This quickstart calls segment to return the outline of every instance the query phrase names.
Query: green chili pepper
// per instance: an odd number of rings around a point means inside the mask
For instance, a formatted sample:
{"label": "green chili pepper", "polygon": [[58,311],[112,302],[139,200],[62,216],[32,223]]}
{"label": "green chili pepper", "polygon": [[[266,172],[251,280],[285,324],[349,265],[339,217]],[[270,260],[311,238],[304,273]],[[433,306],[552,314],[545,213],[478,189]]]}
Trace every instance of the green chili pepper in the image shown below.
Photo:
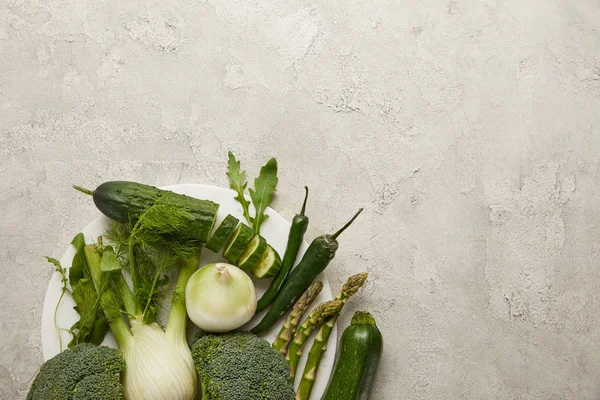
{"label": "green chili pepper", "polygon": [[306,205],[308,196],[308,187],[305,185],[305,198],[300,213],[294,216],[290,229],[286,248],[279,272],[272,281],[268,289],[259,300],[257,304],[256,313],[260,312],[273,302],[289,275],[297,257],[298,252],[303,240],[309,222],[309,218],[305,214]]}
{"label": "green chili pepper", "polygon": [[268,329],[287,313],[304,291],[308,288],[311,283],[328,265],[334,257],[338,247],[337,237],[347,228],[348,228],[363,210],[362,207],[345,225],[332,235],[328,234],[322,235],[313,240],[299,264],[294,268],[289,277],[277,295],[271,307],[258,325],[251,330],[252,333],[257,334],[261,333]]}

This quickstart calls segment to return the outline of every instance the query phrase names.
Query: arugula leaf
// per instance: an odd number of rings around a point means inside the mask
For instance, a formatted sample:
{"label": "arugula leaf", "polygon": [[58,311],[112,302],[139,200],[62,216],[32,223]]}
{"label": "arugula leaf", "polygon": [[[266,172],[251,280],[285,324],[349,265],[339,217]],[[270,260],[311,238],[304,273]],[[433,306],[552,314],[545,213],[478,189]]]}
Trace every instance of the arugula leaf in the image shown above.
{"label": "arugula leaf", "polygon": [[47,260],[48,262],[52,264],[56,267],[56,271],[60,272],[60,271],[62,268],[61,264],[59,263],[61,262],[56,259],[48,256],[44,256]]}
{"label": "arugula leaf", "polygon": [[67,285],[67,273],[65,268],[61,265],[60,261],[56,259],[51,257],[45,256],[46,260],[50,263],[54,265],[55,271],[59,273],[61,277],[61,283],[62,285],[61,290],[61,294],[58,300],[54,310],[53,320],[55,329],[58,337],[59,342],[60,352],[64,351],[63,350],[63,344],[62,340],[61,333],[62,328],[59,327],[57,320],[57,315],[59,307],[65,294],[65,293],[69,292]]}
{"label": "arugula leaf", "polygon": [[252,202],[255,208],[255,216],[252,220],[255,235],[259,234],[261,224],[269,217],[264,212],[270,203],[278,181],[277,172],[277,160],[272,158],[261,168],[259,176],[254,182],[255,190],[249,189]]}
{"label": "arugula leaf", "polygon": [[237,195],[234,199],[238,201],[242,206],[244,216],[249,224],[252,224],[252,219],[249,214],[249,208],[250,202],[245,198],[244,193],[247,186],[246,177],[246,171],[241,170],[240,163],[235,157],[231,151],[227,153],[229,158],[228,163],[228,170],[227,175],[230,181],[230,188],[236,191]]}

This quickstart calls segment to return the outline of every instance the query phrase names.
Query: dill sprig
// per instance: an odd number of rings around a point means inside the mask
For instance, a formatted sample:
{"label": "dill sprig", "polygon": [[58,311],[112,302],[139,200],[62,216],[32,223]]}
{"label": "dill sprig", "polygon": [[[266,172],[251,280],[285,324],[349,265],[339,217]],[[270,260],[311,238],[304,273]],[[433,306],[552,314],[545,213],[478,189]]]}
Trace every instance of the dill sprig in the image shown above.
{"label": "dill sprig", "polygon": [[197,240],[183,239],[181,233],[188,225],[194,221],[194,215],[179,204],[169,200],[171,193],[166,193],[136,219],[124,224],[112,222],[104,235],[113,245],[118,256],[124,268],[130,274],[133,288],[133,293],[136,304],[137,314],[142,317],[145,323],[155,322],[160,311],[159,299],[163,296],[165,289],[171,281],[171,273],[179,264],[182,259],[189,257],[198,253],[202,243]]}

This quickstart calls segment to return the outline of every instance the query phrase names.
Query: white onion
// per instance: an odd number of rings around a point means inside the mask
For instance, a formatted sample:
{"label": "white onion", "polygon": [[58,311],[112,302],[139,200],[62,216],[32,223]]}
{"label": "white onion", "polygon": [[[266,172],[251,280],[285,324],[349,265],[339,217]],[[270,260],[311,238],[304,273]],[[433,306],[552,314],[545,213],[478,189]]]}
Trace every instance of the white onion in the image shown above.
{"label": "white onion", "polygon": [[252,318],[256,309],[257,300],[254,286],[248,275],[236,266],[224,263],[216,263],[203,266],[191,276],[186,287],[186,304],[188,316],[199,328],[208,332],[227,332],[242,326]]}

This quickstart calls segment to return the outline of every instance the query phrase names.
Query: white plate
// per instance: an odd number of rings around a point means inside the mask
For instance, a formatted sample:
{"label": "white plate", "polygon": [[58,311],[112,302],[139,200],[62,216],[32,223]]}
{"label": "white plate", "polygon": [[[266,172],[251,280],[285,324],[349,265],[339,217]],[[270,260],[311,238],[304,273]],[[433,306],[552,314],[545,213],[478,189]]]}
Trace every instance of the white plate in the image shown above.
{"label": "white plate", "polygon": [[[235,194],[232,190],[208,185],[196,184],[181,184],[165,187],[165,189],[197,198],[210,200],[220,204],[217,219],[217,225],[229,214],[243,220],[242,208],[234,199]],[[55,273],[51,279],[45,296],[42,320],[42,344],[44,360],[47,360],[60,352],[60,341],[54,325],[54,311],[60,295],[62,286],[59,273]],[[269,207],[266,212],[269,216],[261,228],[261,233],[272,247],[282,256],[285,250],[290,223]],[[311,398],[315,400],[320,399],[330,375],[335,356],[337,340],[337,331],[335,326],[321,363]],[[56,314],[56,322],[60,328],[70,328],[78,319],[78,315],[73,309],[74,303],[70,295],[66,294],[62,300]],[[94,241],[100,236],[107,227],[109,220],[102,215],[92,221],[83,231],[87,243]],[[322,291],[312,304],[312,308],[324,301],[332,299],[331,289],[325,275],[321,274],[318,279],[322,280],[324,286]],[[63,267],[70,267],[75,251],[70,245],[60,260]],[[200,265],[222,260],[222,258],[205,249],[202,255]],[[270,342],[274,340],[283,322],[281,320],[278,324],[261,336]],[[312,343],[312,338],[307,344],[298,369],[296,388],[299,382],[308,351]],[[267,289],[270,280],[255,281],[258,297]],[[117,346],[110,332],[102,344],[117,348]],[[69,333],[62,331],[61,335],[64,348],[71,339]],[[259,314],[248,324],[248,328],[254,325],[259,321],[263,314]],[[300,249],[299,258],[303,255],[309,245],[305,241]],[[189,330],[189,337],[193,337],[194,329]],[[92,202],[90,197],[90,207]]]}

